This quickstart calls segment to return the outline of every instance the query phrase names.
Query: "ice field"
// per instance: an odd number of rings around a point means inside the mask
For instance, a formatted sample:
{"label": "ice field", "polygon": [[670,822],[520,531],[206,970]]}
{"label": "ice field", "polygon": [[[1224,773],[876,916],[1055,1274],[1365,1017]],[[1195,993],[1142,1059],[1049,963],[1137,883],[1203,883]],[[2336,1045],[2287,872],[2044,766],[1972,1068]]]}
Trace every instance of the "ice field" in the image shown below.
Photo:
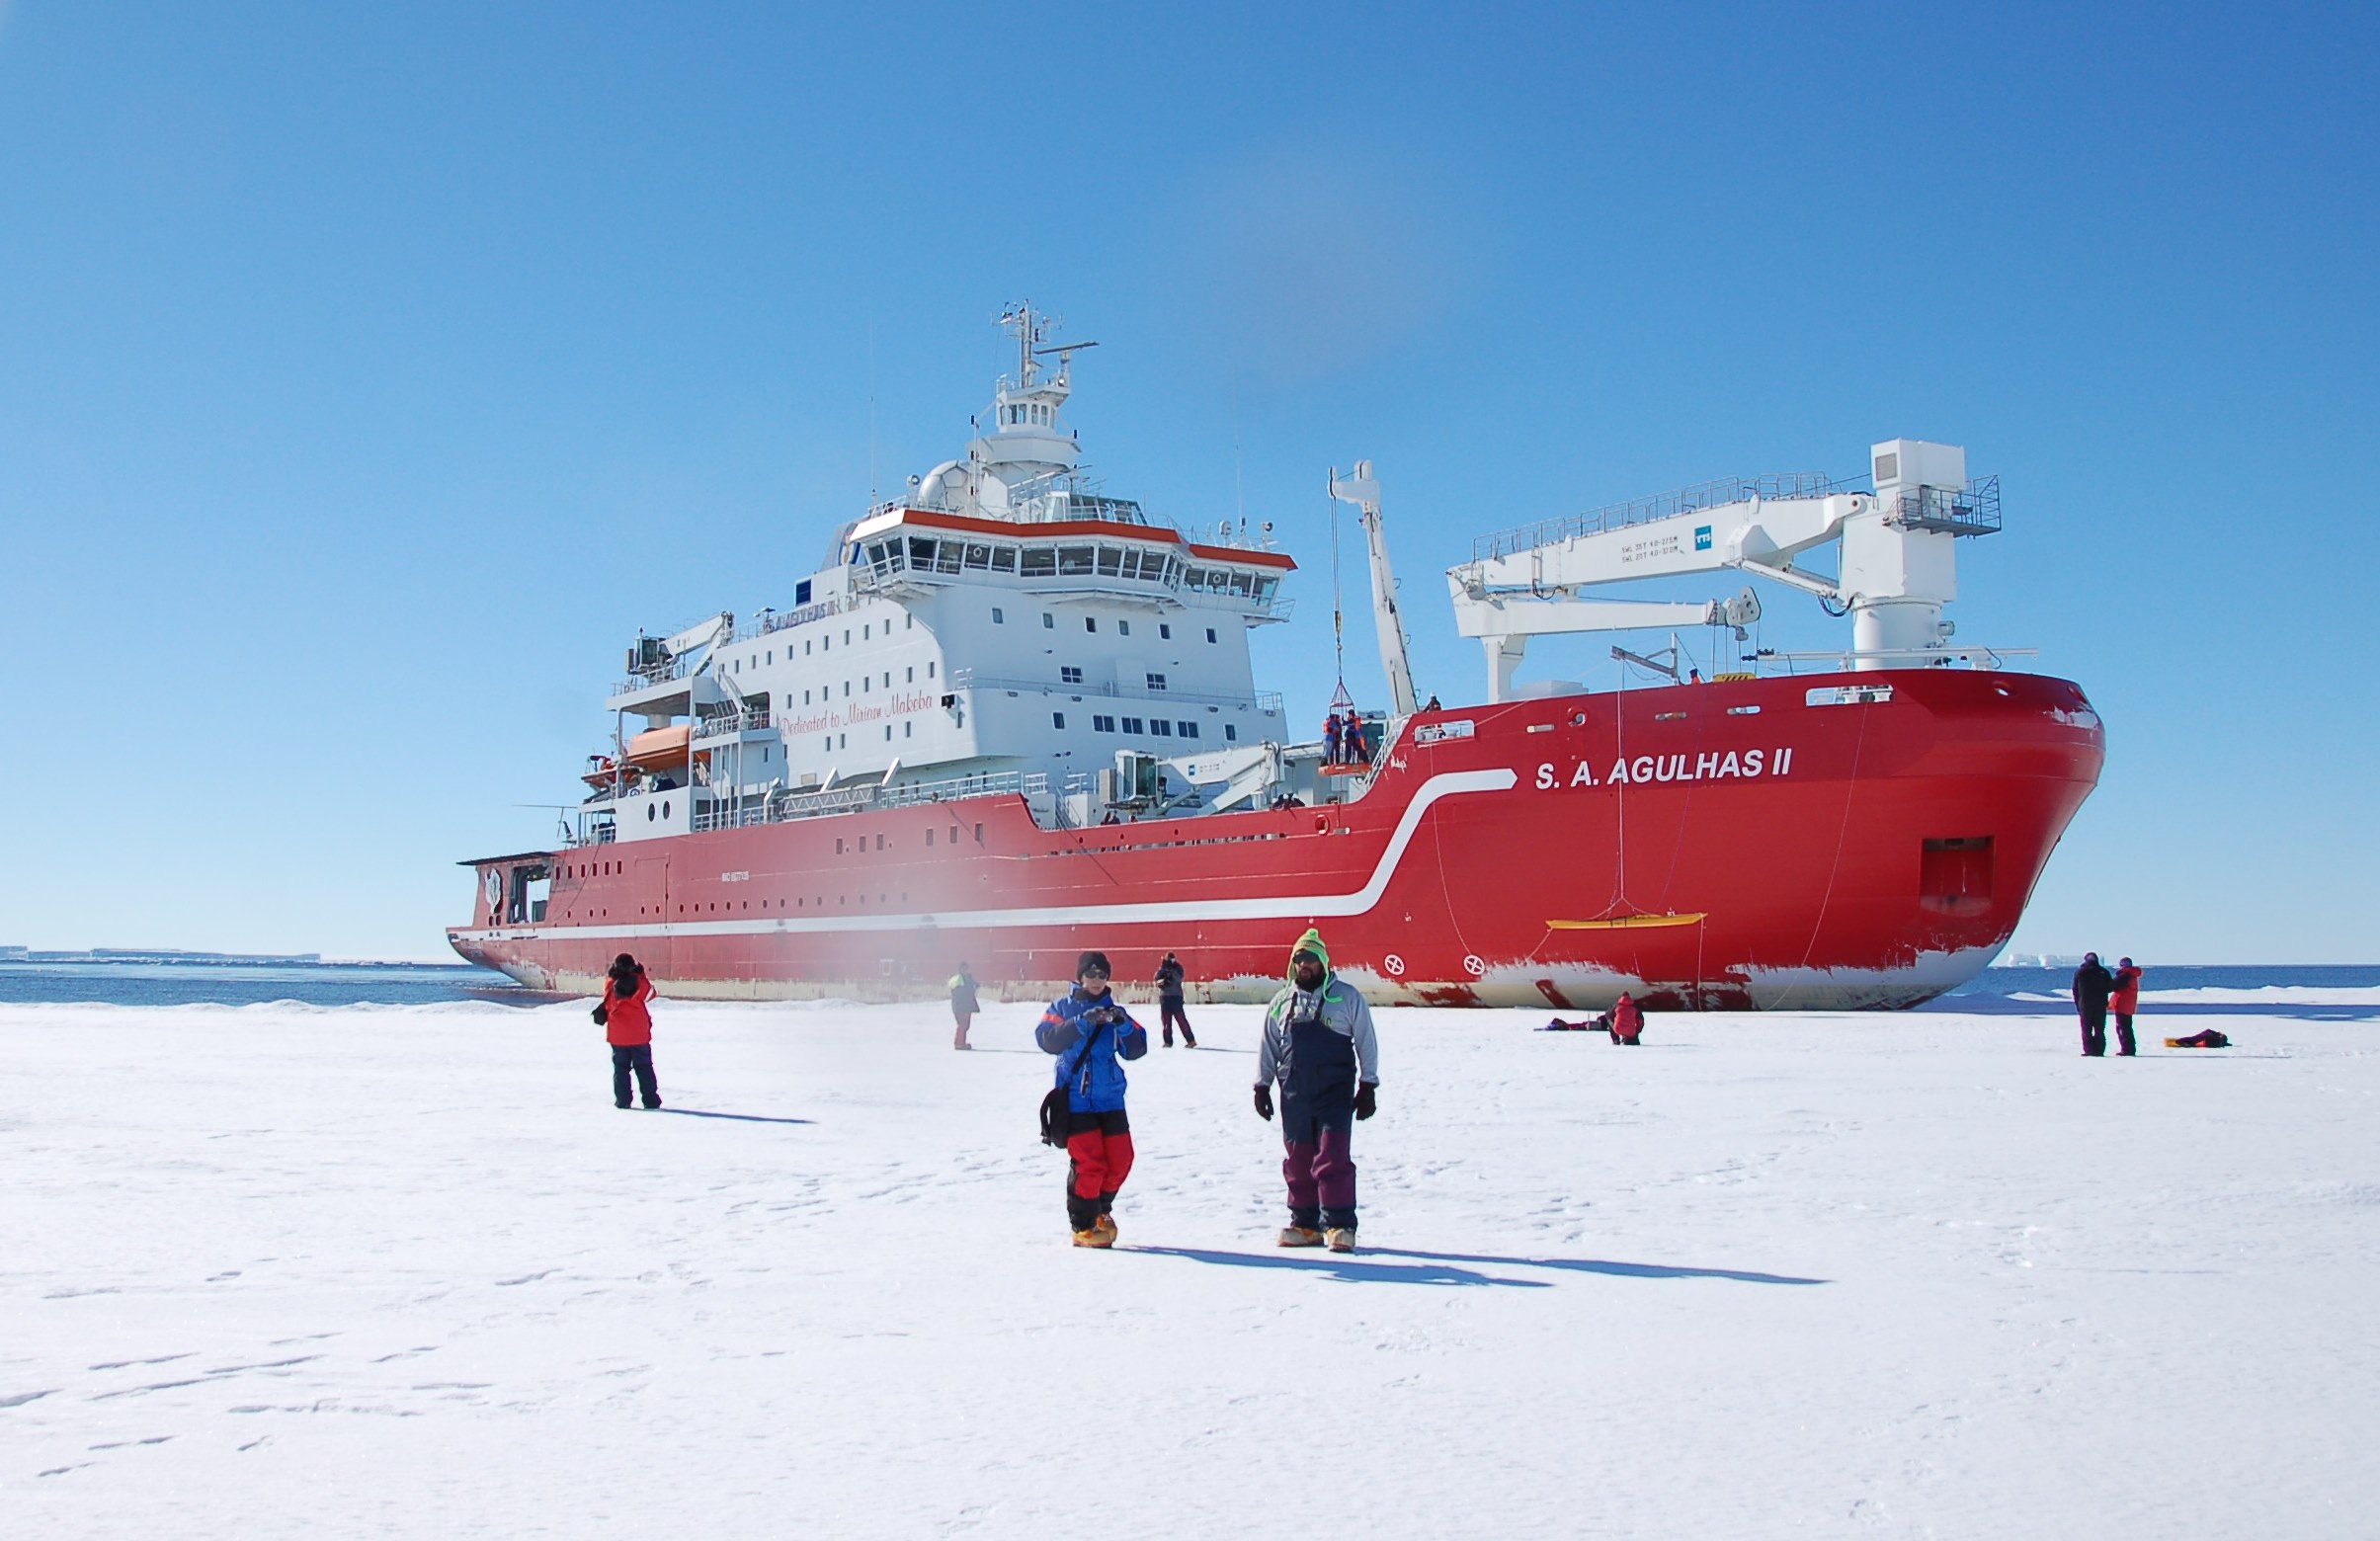
{"label": "ice field", "polygon": [[[2149,1001],[2140,1060],[2084,1060],[2068,1014],[1652,1017],[1643,1049],[1533,1030],[1546,1013],[1381,1012],[1381,1115],[1358,1128],[1363,1253],[1279,1253],[1278,1139],[1249,1108],[1256,1011],[1194,1007],[1200,1050],[1155,1048],[1131,1070],[1138,1166],[1117,1208],[1123,1246],[1107,1255],[1067,1247],[1059,1157],[1031,1134],[1049,1061],[1030,1046],[1031,1005],[991,1005],[962,1055],[940,1007],[657,1005],[662,1113],[613,1109],[606,1047],[583,1008],[0,1007],[0,1489],[9,1536],[1201,1536],[1273,1532],[1394,1537],[2369,1537],[2380,1477],[2380,992]],[[2156,1040],[2212,1025],[2234,1037],[2226,1053],[2167,1052]]]}

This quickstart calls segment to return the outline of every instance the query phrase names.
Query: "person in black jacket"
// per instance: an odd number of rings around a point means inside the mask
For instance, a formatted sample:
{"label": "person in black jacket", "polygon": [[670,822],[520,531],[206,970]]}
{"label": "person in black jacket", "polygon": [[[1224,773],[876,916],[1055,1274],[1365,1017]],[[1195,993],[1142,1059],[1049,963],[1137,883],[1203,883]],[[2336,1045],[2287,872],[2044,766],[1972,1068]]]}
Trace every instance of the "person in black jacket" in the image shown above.
{"label": "person in black jacket", "polygon": [[2072,989],[2081,1021],[2083,1054],[2088,1057],[2101,1057],[2105,1054],[2108,1000],[2115,984],[2114,978],[2102,964],[2095,952],[2089,952],[2074,975]]}
{"label": "person in black jacket", "polygon": [[1186,1047],[1194,1049],[1197,1045],[1185,1012],[1185,970],[1175,954],[1169,950],[1154,976],[1159,995],[1164,1046],[1172,1047],[1175,1026],[1180,1025]]}

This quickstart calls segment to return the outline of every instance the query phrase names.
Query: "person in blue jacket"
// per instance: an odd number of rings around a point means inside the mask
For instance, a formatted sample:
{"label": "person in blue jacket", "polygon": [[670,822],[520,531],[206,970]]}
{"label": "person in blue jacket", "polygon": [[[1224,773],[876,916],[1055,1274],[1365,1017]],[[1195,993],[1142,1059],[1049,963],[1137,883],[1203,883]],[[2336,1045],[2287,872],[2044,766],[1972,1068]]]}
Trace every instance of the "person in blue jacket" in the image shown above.
{"label": "person in blue jacket", "polygon": [[1070,1158],[1065,1203],[1076,1247],[1111,1248],[1118,1233],[1110,1210],[1133,1162],[1134,1152],[1125,1105],[1127,1081],[1119,1060],[1136,1060],[1147,1053],[1147,1033],[1114,999],[1109,990],[1110,966],[1104,952],[1086,951],[1079,956],[1075,989],[1046,1008],[1034,1034],[1041,1049],[1057,1057],[1055,1086],[1067,1089],[1070,1113],[1067,1149]]}

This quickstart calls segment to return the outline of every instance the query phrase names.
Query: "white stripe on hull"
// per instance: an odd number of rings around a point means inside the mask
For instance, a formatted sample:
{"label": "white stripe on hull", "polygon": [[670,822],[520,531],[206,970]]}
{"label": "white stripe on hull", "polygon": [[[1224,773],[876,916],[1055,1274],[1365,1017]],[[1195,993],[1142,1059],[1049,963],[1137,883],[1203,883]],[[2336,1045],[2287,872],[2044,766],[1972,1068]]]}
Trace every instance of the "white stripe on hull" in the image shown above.
{"label": "white stripe on hull", "polygon": [[1502,767],[1433,775],[1423,783],[1403,813],[1369,879],[1355,891],[1338,894],[1115,903],[844,917],[746,919],[718,921],[454,930],[449,933],[455,940],[488,941],[620,940],[786,933],[856,933],[930,928],[973,930],[1334,918],[1366,914],[1380,901],[1422,819],[1438,798],[1470,792],[1510,790],[1518,781],[1518,772]]}

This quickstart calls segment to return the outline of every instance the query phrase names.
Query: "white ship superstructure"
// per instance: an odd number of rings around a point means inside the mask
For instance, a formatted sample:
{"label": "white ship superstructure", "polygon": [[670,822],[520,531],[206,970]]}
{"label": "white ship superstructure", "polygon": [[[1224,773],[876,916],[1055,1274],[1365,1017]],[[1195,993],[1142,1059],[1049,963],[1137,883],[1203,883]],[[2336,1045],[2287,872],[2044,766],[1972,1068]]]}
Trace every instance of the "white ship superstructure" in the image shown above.
{"label": "white ship superstructure", "polygon": [[1200,541],[1089,480],[1064,414],[1076,345],[1045,346],[1046,319],[1020,305],[1003,318],[1019,339],[1018,374],[1002,378],[964,457],[945,460],[837,534],[823,568],[795,585],[792,608],[744,621],[724,612],[667,638],[640,638],[608,704],[619,722],[617,750],[588,771],[595,791],[579,812],[583,840],[635,842],[853,805],[893,806],[958,789],[1016,788],[1061,817],[1211,807],[1243,770],[1262,766],[1267,791],[1294,777],[1274,749],[1288,737],[1278,694],[1255,689],[1249,633],[1289,613],[1278,584],[1294,562],[1229,527]]}

